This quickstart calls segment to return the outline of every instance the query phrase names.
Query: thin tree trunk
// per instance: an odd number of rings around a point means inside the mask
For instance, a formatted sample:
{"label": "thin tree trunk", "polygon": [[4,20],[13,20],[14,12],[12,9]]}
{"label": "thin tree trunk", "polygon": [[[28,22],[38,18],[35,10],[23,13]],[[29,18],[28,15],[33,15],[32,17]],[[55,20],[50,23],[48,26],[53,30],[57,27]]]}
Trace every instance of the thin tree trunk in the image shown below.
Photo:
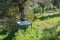
{"label": "thin tree trunk", "polygon": [[44,6],[42,6],[42,13],[44,13]]}
{"label": "thin tree trunk", "polygon": [[59,12],[60,10],[60,1],[58,0]]}
{"label": "thin tree trunk", "polygon": [[18,6],[20,15],[20,19],[21,21],[25,21],[25,17],[24,10],[24,6],[19,4]]}
{"label": "thin tree trunk", "polygon": [[20,19],[21,21],[25,21],[25,16],[24,12],[24,8],[23,4],[28,0],[24,0],[23,2],[18,4],[19,11],[20,15]]}

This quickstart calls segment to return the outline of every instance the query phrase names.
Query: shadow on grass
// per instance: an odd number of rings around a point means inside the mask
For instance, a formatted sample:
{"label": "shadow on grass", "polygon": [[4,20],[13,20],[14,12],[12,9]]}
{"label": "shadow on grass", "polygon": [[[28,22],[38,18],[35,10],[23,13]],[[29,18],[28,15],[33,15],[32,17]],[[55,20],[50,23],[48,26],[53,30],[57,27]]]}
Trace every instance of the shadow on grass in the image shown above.
{"label": "shadow on grass", "polygon": [[7,31],[3,30],[0,32],[0,35],[6,35],[7,33]]}
{"label": "shadow on grass", "polygon": [[43,16],[38,19],[43,20],[44,20],[48,18],[60,17],[60,14],[55,14],[53,15]]}
{"label": "shadow on grass", "polygon": [[2,40],[12,40],[13,37],[14,39],[15,35],[15,33],[19,30],[17,29],[15,30],[10,32],[8,36]]}

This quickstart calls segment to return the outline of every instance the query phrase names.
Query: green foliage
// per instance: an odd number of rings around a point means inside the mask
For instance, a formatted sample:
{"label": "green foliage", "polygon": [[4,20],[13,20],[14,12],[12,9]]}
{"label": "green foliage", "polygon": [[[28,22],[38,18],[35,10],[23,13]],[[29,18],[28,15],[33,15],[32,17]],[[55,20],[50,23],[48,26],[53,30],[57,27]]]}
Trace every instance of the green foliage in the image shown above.
{"label": "green foliage", "polygon": [[[52,18],[47,18],[46,20],[44,19],[43,21],[39,20],[34,20],[36,21],[32,22],[32,31],[30,27],[25,31],[23,30],[18,29],[18,30],[15,34],[13,30],[10,35],[13,35],[11,34],[16,35],[12,37],[13,39],[14,40],[58,40],[58,36],[60,36],[58,34],[60,30],[60,16],[56,17],[55,16]],[[8,35],[6,33],[5,36],[0,35],[1,37],[0,38],[5,39],[3,38],[8,38]],[[51,15],[51,16],[56,14],[44,14],[45,17],[49,15]],[[10,27],[12,27],[11,25]],[[42,18],[42,15],[41,16]],[[57,19],[57,20],[56,21],[56,19]],[[57,27],[57,28],[56,29],[56,27]],[[10,33],[10,32],[9,31],[9,33]],[[7,36],[6,37],[6,35],[7,35]]]}
{"label": "green foliage", "polygon": [[25,11],[25,19],[29,21],[32,21],[34,19],[34,15],[32,11],[33,10],[29,10],[28,7]]}
{"label": "green foliage", "polygon": [[34,12],[35,13],[39,13],[41,10],[40,6],[36,6],[33,8]]}
{"label": "green foliage", "polygon": [[[7,40],[11,40],[9,39],[13,40],[11,39],[16,40],[59,40],[57,38],[59,35],[60,31],[60,27],[60,23],[57,23],[60,21],[60,14],[54,14],[56,13],[52,14],[53,13],[49,14],[44,14],[36,16],[37,18],[38,19],[33,22],[31,21],[33,20],[35,15],[33,14],[32,10],[26,9],[25,12],[26,18],[25,19],[32,22],[33,26],[32,24],[32,31],[31,28],[28,28],[25,33],[24,30],[17,29],[19,30],[17,32],[16,29],[16,23],[15,25],[16,21],[20,21],[20,15],[18,11],[18,6],[17,8],[18,3],[23,3],[21,2],[25,0],[0,0],[0,11],[4,11],[2,12],[3,16],[1,17],[3,17],[5,21],[2,23],[0,21],[0,40],[4,40],[2,39]],[[36,13],[37,13],[41,11],[41,8],[38,6],[33,9],[35,14]],[[57,27],[59,28],[55,29],[53,27],[54,25],[57,25]],[[48,9],[51,7],[47,7],[44,9]],[[8,30],[8,32],[4,31],[7,30]],[[55,7],[54,7],[55,9],[57,8]],[[55,2],[54,4],[56,5]],[[59,25],[58,25],[56,24],[59,24]],[[16,34],[15,32],[16,30]],[[28,4],[28,3],[27,2],[27,4]],[[41,20],[42,19],[44,20]],[[39,26],[39,27],[38,28],[38,26]],[[44,28],[45,28],[45,29],[44,30]],[[51,28],[53,29],[50,29]],[[56,30],[57,30],[57,31],[56,32]],[[57,33],[59,34],[56,34]]]}
{"label": "green foliage", "polygon": [[17,34],[16,32],[16,36],[15,39],[18,40],[59,40],[57,38],[57,36],[58,38],[57,33],[55,28],[49,29],[38,29],[33,27],[32,30],[32,32],[29,28],[25,33],[24,30],[19,30]]}

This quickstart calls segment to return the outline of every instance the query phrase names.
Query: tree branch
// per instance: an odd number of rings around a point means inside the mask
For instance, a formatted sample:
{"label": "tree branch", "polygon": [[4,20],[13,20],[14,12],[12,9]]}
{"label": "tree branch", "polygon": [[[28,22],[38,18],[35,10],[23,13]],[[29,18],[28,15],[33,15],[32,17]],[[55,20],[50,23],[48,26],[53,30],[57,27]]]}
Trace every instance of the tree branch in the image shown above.
{"label": "tree branch", "polygon": [[21,3],[19,3],[20,6],[24,4],[27,0],[25,0]]}

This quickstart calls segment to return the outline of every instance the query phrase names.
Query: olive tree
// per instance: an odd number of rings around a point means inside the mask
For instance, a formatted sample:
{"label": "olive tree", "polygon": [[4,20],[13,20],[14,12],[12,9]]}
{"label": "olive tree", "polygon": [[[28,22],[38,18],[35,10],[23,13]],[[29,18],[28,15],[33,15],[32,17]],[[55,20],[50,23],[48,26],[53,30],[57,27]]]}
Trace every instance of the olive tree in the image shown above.
{"label": "olive tree", "polygon": [[[2,26],[4,30],[4,28],[10,29],[8,28],[12,28],[14,27],[11,27],[16,25],[16,20],[15,22],[16,16],[15,18],[16,14],[18,14],[19,12],[20,16],[20,20],[23,21],[25,20],[24,9],[24,3],[28,0],[0,0],[0,23],[5,26]],[[15,9],[18,8],[18,12],[13,14],[11,13],[10,12],[10,11],[15,10],[14,12],[16,12],[16,10]],[[9,9],[14,8],[11,10]],[[15,8],[15,7],[16,7],[17,8]]]}

